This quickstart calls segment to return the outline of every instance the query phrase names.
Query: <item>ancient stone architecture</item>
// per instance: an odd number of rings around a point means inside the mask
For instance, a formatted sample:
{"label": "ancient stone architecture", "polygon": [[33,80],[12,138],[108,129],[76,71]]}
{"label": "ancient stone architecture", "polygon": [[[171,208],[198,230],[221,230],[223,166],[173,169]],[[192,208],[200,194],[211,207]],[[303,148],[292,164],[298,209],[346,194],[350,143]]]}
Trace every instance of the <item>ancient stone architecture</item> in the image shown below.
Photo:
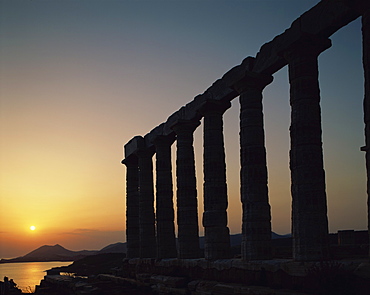
{"label": "ancient stone architecture", "polygon": [[[255,57],[248,57],[239,65],[231,69],[205,91],[170,116],[166,121],[143,136],[133,137],[124,147],[124,163],[127,168],[126,176],[127,186],[127,258],[173,258],[188,259],[200,257],[198,218],[198,206],[193,143],[193,134],[203,117],[204,155],[204,209],[202,220],[205,231],[205,260],[230,259],[230,241],[228,225],[226,170],[223,131],[223,115],[230,106],[230,101],[239,96],[240,108],[240,169],[242,213],[242,261],[271,260],[271,218],[268,192],[266,154],[263,118],[263,89],[273,82],[273,74],[288,65],[289,73],[291,115],[290,138],[290,156],[292,211],[293,261],[320,261],[328,256],[328,223],[321,127],[320,95],[318,77],[318,56],[331,46],[330,36],[357,18],[362,17],[363,47],[363,61],[365,80],[364,115],[366,144],[362,149],[365,153],[368,184],[368,193],[370,193],[370,0],[322,0],[318,4],[295,20],[287,30],[262,46]],[[173,188],[172,177],[171,145],[176,142],[176,168],[177,188]],[[152,157],[156,154],[156,197],[154,201],[154,176]],[[175,231],[177,222],[178,232],[176,246]],[[177,215],[176,224],[173,216],[176,209]],[[176,201],[172,191],[176,191]]]}

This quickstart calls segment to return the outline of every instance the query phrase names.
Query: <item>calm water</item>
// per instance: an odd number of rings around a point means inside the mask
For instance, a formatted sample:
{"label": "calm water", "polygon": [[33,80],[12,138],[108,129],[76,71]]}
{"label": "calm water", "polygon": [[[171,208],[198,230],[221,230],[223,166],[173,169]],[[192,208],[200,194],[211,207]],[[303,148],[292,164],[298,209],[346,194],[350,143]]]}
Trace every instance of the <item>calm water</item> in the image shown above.
{"label": "calm water", "polygon": [[18,288],[22,289],[23,292],[28,292],[29,286],[33,292],[35,288],[35,285],[39,285],[41,280],[46,274],[45,270],[55,267],[64,266],[70,265],[73,262],[30,262],[26,263],[10,263],[0,264],[0,279],[2,282],[5,275],[10,279],[13,279],[16,284]]}

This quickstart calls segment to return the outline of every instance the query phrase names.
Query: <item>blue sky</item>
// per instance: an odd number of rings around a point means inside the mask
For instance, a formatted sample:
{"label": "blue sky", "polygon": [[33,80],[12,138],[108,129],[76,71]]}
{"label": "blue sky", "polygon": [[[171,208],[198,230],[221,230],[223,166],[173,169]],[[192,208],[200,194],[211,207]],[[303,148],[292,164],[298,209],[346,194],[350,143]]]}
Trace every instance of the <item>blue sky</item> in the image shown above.
{"label": "blue sky", "polygon": [[[217,79],[248,56],[255,56],[261,46],[288,28],[295,19],[320,1],[266,0],[131,1],[59,0],[52,1],[32,0],[0,0],[0,7],[0,155],[1,165],[0,184],[2,257],[21,255],[41,244],[60,244],[73,250],[85,248],[96,249],[111,243],[125,240],[125,168],[121,164],[123,145],[136,135],[144,135],[164,121],[174,112],[204,91]],[[319,56],[323,135],[330,232],[335,232],[339,229],[366,229],[366,190],[364,156],[359,150],[364,143],[362,111],[363,89],[363,73],[361,61],[361,24],[359,19],[332,35],[333,46]],[[290,114],[287,69],[283,69],[274,75],[274,81],[264,91],[264,107],[269,176],[269,188],[274,231],[281,234],[290,232],[290,213],[289,134]],[[239,179],[238,98],[224,115],[229,197],[229,224],[232,234],[241,232],[241,207],[239,195]],[[202,127],[195,132],[196,161],[200,212],[202,208]],[[39,228],[30,236],[27,231],[31,223]]]}

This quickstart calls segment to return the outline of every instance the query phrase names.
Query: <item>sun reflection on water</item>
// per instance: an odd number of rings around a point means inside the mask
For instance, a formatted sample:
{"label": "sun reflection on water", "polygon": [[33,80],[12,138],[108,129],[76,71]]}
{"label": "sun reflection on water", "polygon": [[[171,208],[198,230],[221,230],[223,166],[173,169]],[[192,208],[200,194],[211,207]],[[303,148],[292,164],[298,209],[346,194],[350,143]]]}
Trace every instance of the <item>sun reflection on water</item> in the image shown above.
{"label": "sun reflection on water", "polygon": [[0,264],[0,277],[2,281],[4,276],[6,276],[10,279],[13,279],[19,289],[20,288],[24,292],[35,291],[35,286],[40,284],[40,282],[46,274],[46,270],[54,267],[65,266],[70,264],[73,262],[30,262],[26,263],[10,263]]}

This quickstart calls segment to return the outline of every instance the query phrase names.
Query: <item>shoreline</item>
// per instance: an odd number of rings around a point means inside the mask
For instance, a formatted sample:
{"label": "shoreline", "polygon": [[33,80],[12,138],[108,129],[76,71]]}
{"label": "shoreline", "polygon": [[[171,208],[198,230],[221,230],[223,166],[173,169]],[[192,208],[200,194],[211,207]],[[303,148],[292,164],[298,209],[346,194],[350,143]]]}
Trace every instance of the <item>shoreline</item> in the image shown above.
{"label": "shoreline", "polygon": [[22,292],[26,294],[34,291],[37,284],[38,286],[47,273],[46,271],[54,267],[63,266],[69,266],[74,261],[47,261],[45,262],[26,262],[8,263],[4,263],[0,264],[0,280],[2,281],[5,276],[13,280],[16,285]]}
{"label": "shoreline", "polygon": [[24,261],[0,261],[0,264],[5,264],[22,263],[30,263],[37,262],[35,263],[52,262],[68,262],[72,263],[76,260],[58,260],[52,259],[54,260],[45,260],[39,261],[41,260]]}

